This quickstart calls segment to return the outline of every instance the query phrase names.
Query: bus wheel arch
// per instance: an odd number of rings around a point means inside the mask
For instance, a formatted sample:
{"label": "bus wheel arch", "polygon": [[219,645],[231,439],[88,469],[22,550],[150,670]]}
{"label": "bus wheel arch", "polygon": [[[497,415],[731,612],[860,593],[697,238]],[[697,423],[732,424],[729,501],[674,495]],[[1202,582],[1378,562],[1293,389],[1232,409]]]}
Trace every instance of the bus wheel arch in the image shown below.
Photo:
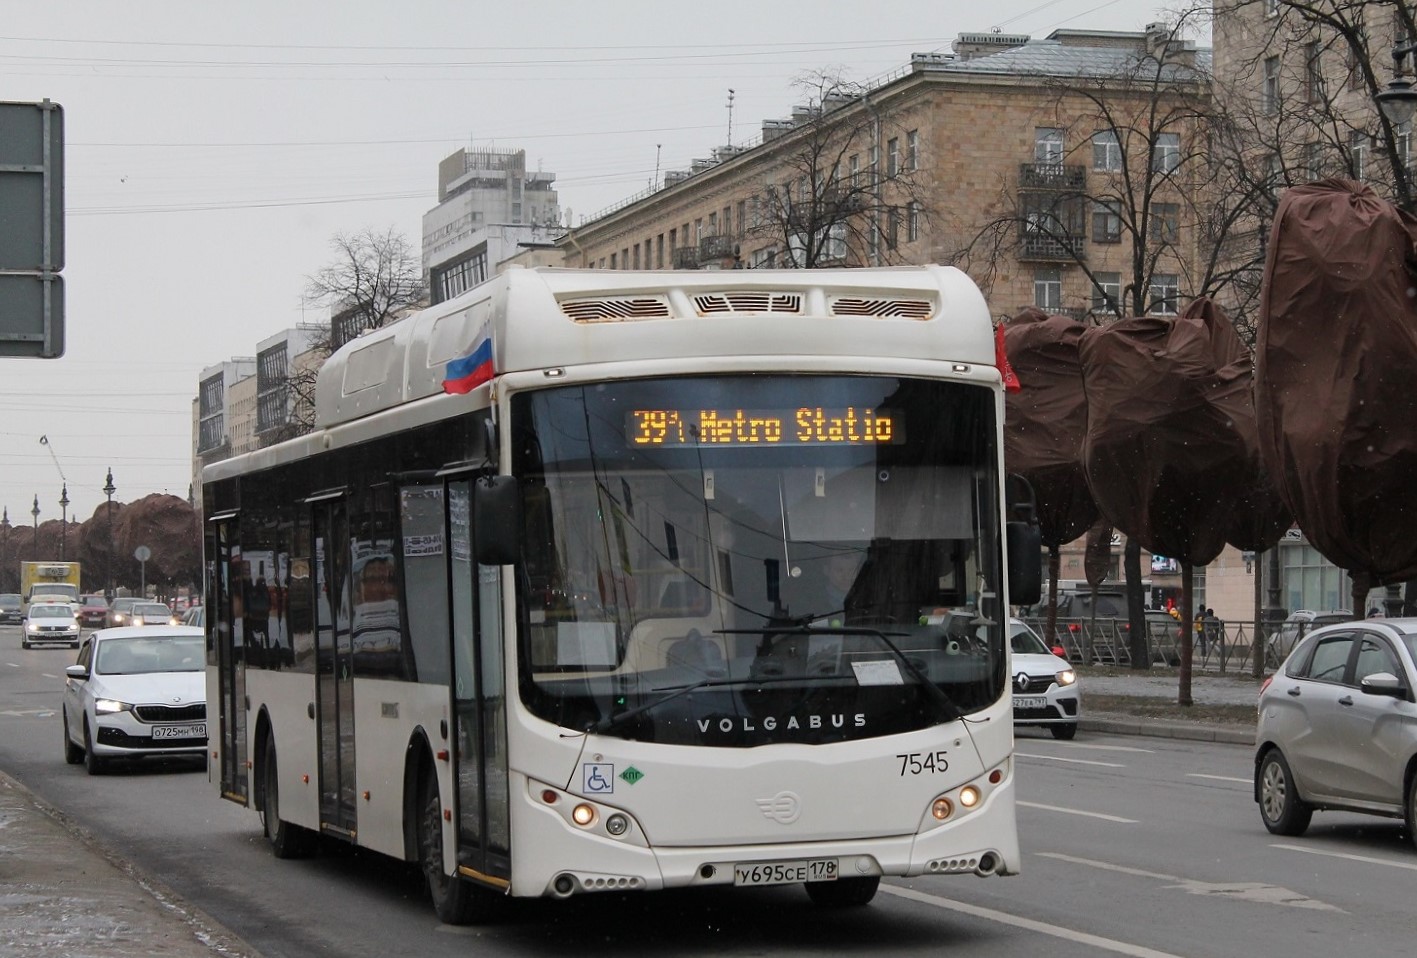
{"label": "bus wheel arch", "polygon": [[416,862],[420,861],[419,835],[418,830],[426,779],[431,776],[436,780],[437,773],[432,746],[424,729],[420,727],[414,731],[406,747],[402,790],[404,851],[406,860]]}

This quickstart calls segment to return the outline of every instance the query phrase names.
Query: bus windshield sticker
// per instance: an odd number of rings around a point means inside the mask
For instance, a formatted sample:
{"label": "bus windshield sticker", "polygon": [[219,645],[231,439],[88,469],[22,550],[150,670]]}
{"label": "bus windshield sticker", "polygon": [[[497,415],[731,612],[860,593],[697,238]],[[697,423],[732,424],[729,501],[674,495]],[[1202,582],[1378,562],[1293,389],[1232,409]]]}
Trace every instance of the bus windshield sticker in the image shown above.
{"label": "bus windshield sticker", "polygon": [[583,766],[583,793],[588,794],[612,794],[614,790],[615,768],[614,764],[586,763]]}
{"label": "bus windshield sticker", "polygon": [[904,678],[897,663],[889,659],[863,661],[855,660],[850,663],[860,686],[904,685]]}

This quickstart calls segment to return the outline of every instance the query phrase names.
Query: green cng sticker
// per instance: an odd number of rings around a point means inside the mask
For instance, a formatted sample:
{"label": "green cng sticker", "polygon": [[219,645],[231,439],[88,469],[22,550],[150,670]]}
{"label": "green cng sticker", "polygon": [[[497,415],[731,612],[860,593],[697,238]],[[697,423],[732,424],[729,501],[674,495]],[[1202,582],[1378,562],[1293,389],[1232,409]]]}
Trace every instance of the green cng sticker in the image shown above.
{"label": "green cng sticker", "polygon": [[631,785],[635,784],[644,777],[644,773],[633,766],[629,766],[620,773],[619,778]]}

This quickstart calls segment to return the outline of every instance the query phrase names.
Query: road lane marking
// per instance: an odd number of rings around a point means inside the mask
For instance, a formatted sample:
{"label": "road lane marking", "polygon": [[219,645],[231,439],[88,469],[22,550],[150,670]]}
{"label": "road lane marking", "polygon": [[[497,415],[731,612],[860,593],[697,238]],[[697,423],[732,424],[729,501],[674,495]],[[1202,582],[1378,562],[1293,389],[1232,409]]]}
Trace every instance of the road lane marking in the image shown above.
{"label": "road lane marking", "polygon": [[1197,778],[1236,783],[1247,785],[1253,784],[1253,780],[1248,778],[1203,774],[1204,773],[1188,773],[1187,777]]}
{"label": "road lane marking", "polygon": [[1309,847],[1285,844],[1272,844],[1271,847],[1327,857],[1331,857],[1364,863],[1378,864],[1391,867],[1417,871],[1417,864],[1349,853],[1342,853]]}
{"label": "road lane marking", "polygon": [[1054,853],[1036,853],[1042,857],[1137,877],[1149,878],[1169,883],[1168,887],[1178,889],[1194,895],[1223,897],[1264,904],[1274,904],[1303,909],[1344,912],[1341,908],[1308,897],[1283,887],[1257,882],[1207,882],[1133,868],[1113,863]]}
{"label": "road lane marking", "polygon": [[1109,745],[1088,743],[1067,742],[1069,743],[1058,743],[1062,748],[1103,750],[1108,751],[1143,753],[1149,754],[1154,753],[1154,749],[1128,746]]}
{"label": "road lane marking", "polygon": [[1069,941],[1085,945],[1089,947],[1137,958],[1180,958],[1180,956],[1139,945],[1095,935],[1068,928],[946,898],[892,885],[882,884],[878,890],[897,897]]}
{"label": "road lane marking", "polygon": [[1067,763],[1114,768],[1126,768],[1124,764],[1079,759],[1075,759],[1046,755],[1027,753],[1015,752],[1015,757],[1037,759]]}
{"label": "road lane marking", "polygon": [[1077,809],[1023,801],[1016,801],[1017,806],[1033,808],[1101,819],[1117,823],[1138,824],[1136,820],[1100,813],[1085,811]]}

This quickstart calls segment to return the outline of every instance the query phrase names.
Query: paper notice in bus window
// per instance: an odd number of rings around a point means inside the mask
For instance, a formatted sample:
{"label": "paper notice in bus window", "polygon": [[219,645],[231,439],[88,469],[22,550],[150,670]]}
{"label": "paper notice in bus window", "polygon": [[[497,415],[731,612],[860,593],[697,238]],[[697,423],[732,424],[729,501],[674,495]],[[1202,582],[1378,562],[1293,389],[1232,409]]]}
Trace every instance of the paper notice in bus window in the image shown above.
{"label": "paper notice in bus window", "polygon": [[866,661],[856,660],[851,663],[859,685],[866,686],[903,685],[904,681],[898,664],[893,660],[870,660]]}
{"label": "paper notice in bus window", "polygon": [[580,666],[596,669],[611,669],[616,665],[615,628],[613,623],[572,622],[557,624],[557,665],[562,666]]}

